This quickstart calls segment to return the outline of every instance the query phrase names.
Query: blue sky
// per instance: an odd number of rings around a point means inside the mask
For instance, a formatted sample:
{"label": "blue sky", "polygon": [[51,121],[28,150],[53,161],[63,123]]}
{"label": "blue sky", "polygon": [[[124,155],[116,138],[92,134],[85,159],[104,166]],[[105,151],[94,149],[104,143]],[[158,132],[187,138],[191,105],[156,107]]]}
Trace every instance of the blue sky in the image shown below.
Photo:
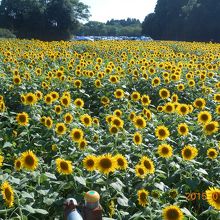
{"label": "blue sky", "polygon": [[90,12],[92,16],[91,16],[89,20],[94,21],[106,22],[106,21],[112,19],[110,18],[119,19],[134,18],[140,19],[140,21],[143,21],[146,15],[154,11],[154,8],[156,4],[157,0],[79,0],[82,2],[90,6]]}

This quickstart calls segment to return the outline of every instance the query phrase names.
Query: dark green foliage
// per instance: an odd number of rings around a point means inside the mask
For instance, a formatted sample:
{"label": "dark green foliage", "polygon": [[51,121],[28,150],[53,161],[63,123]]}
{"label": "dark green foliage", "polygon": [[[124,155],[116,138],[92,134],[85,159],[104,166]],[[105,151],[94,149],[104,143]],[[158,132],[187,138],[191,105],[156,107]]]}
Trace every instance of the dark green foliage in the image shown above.
{"label": "dark green foliage", "polygon": [[104,36],[140,36],[141,34],[141,24],[139,20],[138,19],[134,19],[128,18],[129,19],[116,20],[112,19],[109,21],[108,21],[105,23],[95,21],[91,21],[87,23],[82,26],[81,27],[78,32],[79,35],[85,35]]}
{"label": "dark green foliage", "polygon": [[15,0],[2,0],[0,7],[0,26],[9,28],[10,30],[14,30],[18,38],[35,38],[43,40],[66,40],[70,38],[72,34],[76,31],[79,25],[79,19],[87,19],[89,16],[88,6],[85,5],[77,0]]}
{"label": "dark green foliage", "polygon": [[15,38],[16,36],[9,30],[4,28],[0,28],[0,38]]}
{"label": "dark green foliage", "polygon": [[148,35],[149,35],[155,39],[174,40],[201,41],[213,41],[220,42],[220,28],[219,24],[220,16],[220,1],[216,0],[178,0],[174,1],[166,0],[158,0],[155,8],[155,12],[146,16],[146,17],[142,25],[142,33]]}

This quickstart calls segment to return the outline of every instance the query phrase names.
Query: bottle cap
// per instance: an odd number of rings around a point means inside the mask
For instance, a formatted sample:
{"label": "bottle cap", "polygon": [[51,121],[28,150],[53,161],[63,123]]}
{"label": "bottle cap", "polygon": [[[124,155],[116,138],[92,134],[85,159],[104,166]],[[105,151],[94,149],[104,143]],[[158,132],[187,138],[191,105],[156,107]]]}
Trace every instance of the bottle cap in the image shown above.
{"label": "bottle cap", "polygon": [[93,203],[99,201],[100,197],[99,193],[95,191],[89,191],[86,193],[85,194],[84,198],[86,202]]}

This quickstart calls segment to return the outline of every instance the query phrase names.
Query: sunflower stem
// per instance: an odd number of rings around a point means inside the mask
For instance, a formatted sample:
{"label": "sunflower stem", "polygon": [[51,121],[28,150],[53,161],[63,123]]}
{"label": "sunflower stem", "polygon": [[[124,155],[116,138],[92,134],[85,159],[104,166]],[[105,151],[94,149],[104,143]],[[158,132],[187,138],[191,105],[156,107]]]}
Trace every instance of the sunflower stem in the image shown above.
{"label": "sunflower stem", "polygon": [[21,220],[23,220],[23,215],[20,203],[20,200],[18,194],[15,192],[14,192],[17,198],[18,206],[19,213],[21,218]]}

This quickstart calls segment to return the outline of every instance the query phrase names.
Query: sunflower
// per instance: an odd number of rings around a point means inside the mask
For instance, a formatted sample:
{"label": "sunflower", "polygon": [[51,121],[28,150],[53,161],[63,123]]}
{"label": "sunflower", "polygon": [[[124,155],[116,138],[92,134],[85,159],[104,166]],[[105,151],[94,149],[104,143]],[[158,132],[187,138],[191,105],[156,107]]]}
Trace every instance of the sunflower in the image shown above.
{"label": "sunflower", "polygon": [[173,113],[175,111],[175,107],[174,103],[170,102],[168,102],[168,104],[167,102],[163,108],[163,111],[167,113]]}
{"label": "sunflower", "polygon": [[154,199],[158,199],[160,196],[160,191],[158,190],[153,190],[151,191],[151,195]]}
{"label": "sunflower", "polygon": [[178,190],[176,189],[171,189],[169,192],[169,196],[174,199],[178,196]]}
{"label": "sunflower", "polygon": [[131,98],[133,101],[137,101],[140,100],[141,96],[139,92],[135,91],[136,92],[132,92],[131,97]]}
{"label": "sunflower", "polygon": [[162,112],[163,110],[163,106],[157,106],[157,110],[158,112]]}
{"label": "sunflower", "polygon": [[70,113],[66,113],[63,117],[66,124],[70,124],[72,122],[73,118],[72,114]]}
{"label": "sunflower", "polygon": [[178,84],[177,87],[178,92],[179,91],[183,91],[185,88],[184,84]]}
{"label": "sunflower", "polygon": [[25,96],[25,104],[30,105],[34,105],[37,101],[37,96],[33,93],[27,93]]}
{"label": "sunflower", "polygon": [[21,76],[14,76],[13,79],[13,83],[16,85],[20,85],[22,81],[20,77]]}
{"label": "sunflower", "polygon": [[161,81],[159,77],[154,77],[156,78],[153,78],[151,83],[153,87],[159,86]]}
{"label": "sunflower", "polygon": [[74,86],[77,88],[81,88],[82,86],[82,81],[80,80],[74,80]]}
{"label": "sunflower", "polygon": [[105,106],[107,106],[110,102],[109,98],[105,96],[102,96],[101,99],[101,103]]}
{"label": "sunflower", "polygon": [[116,169],[125,170],[127,169],[128,165],[128,163],[125,157],[121,154],[116,154],[114,157],[117,163],[117,165]]}
{"label": "sunflower", "polygon": [[204,109],[206,105],[206,103],[205,99],[201,98],[197,98],[193,103],[193,106],[198,109]]}
{"label": "sunflower", "polygon": [[160,157],[166,158],[170,158],[173,154],[173,148],[168,144],[161,144],[160,146],[159,144],[157,151]]}
{"label": "sunflower", "polygon": [[87,139],[82,139],[79,143],[78,141],[78,146],[80,150],[85,150],[85,149],[88,144],[86,140]]}
{"label": "sunflower", "polygon": [[120,99],[124,97],[124,91],[121,89],[116,89],[114,93],[115,98]]}
{"label": "sunflower", "polygon": [[177,94],[173,94],[171,97],[172,102],[177,103],[178,101],[178,95]]}
{"label": "sunflower", "polygon": [[137,132],[135,132],[133,136],[133,141],[135,145],[140,145],[142,142],[142,137],[141,133]]}
{"label": "sunflower", "polygon": [[147,173],[146,169],[143,165],[139,164],[138,163],[135,167],[135,172],[137,177],[142,178],[142,179],[145,178],[145,177]]}
{"label": "sunflower", "polygon": [[145,166],[146,172],[146,173],[153,174],[155,171],[155,169],[153,161],[149,158],[145,156],[143,156],[140,161],[140,163],[144,168]]}
{"label": "sunflower", "polygon": [[96,89],[97,88],[101,88],[102,86],[102,84],[100,79],[96,79],[94,84],[95,84]]}
{"label": "sunflower", "polygon": [[74,104],[76,107],[83,108],[84,106],[84,102],[81,98],[77,98],[76,100],[75,98]]}
{"label": "sunflower", "polygon": [[124,121],[120,118],[116,116],[112,116],[111,121],[111,125],[114,125],[118,127],[119,128],[123,128],[124,124]]}
{"label": "sunflower", "polygon": [[5,202],[8,207],[12,207],[14,204],[14,193],[13,189],[10,184],[6,181],[4,181],[1,186],[1,189],[2,193],[1,191],[4,201],[5,199]]}
{"label": "sunflower", "polygon": [[218,121],[211,121],[207,123],[206,123],[203,128],[204,133],[207,135],[212,135],[214,133],[218,132],[219,128],[219,124]]}
{"label": "sunflower", "polygon": [[212,120],[212,116],[210,112],[208,111],[201,111],[198,115],[198,123],[205,124],[211,121]]}
{"label": "sunflower", "polygon": [[4,157],[0,155],[0,167],[3,165]]}
{"label": "sunflower", "polygon": [[158,126],[155,130],[155,134],[159,140],[164,140],[170,136],[170,132],[169,132],[168,128],[162,125]]}
{"label": "sunflower", "polygon": [[146,127],[146,120],[141,116],[136,116],[133,121],[134,124],[137,129],[142,129]]}
{"label": "sunflower", "polygon": [[61,135],[65,134],[67,129],[64,123],[57,123],[55,128],[55,132],[59,135]]}
{"label": "sunflower", "polygon": [[61,105],[65,107],[69,107],[71,101],[70,97],[64,96],[63,95],[60,99],[60,101]]}
{"label": "sunflower", "polygon": [[214,101],[216,102],[220,102],[220,93],[216,93],[218,94],[214,94]]}
{"label": "sunflower", "polygon": [[109,132],[112,134],[117,134],[119,129],[118,128],[116,125],[113,125],[109,127]]}
{"label": "sunflower", "polygon": [[83,160],[83,166],[87,171],[91,171],[90,172],[95,170],[96,168],[96,164],[97,158],[93,155],[90,155],[86,156]]}
{"label": "sunflower", "polygon": [[164,208],[163,208],[162,212],[163,218],[163,220],[183,220],[184,218],[183,212],[181,210],[178,206],[174,205],[169,205],[171,206],[168,206]]}
{"label": "sunflower", "polygon": [[138,196],[138,201],[139,205],[143,206],[144,208],[147,204],[148,202],[148,198],[147,200],[149,193],[149,192],[144,189],[140,189],[142,190],[138,190],[137,194]]}
{"label": "sunflower", "polygon": [[80,116],[80,120],[83,124],[84,126],[89,127],[92,125],[92,117],[90,116],[91,115],[85,114]]}
{"label": "sunflower", "polygon": [[147,106],[150,105],[151,101],[149,96],[147,95],[143,95],[141,98],[141,102],[143,106]]}
{"label": "sunflower", "polygon": [[218,154],[217,150],[213,148],[209,148],[207,151],[207,155],[210,159],[214,159],[217,158]]}
{"label": "sunflower", "polygon": [[84,131],[83,133],[82,129],[74,128],[70,133],[70,135],[73,141],[78,142],[79,142],[83,139],[84,135]]}
{"label": "sunflower", "polygon": [[113,113],[113,115],[117,115],[115,116],[120,117],[122,116],[122,111],[120,109],[116,109]]}
{"label": "sunflower", "polygon": [[72,166],[72,162],[68,160],[65,160],[61,158],[57,158],[55,161],[56,165],[56,170],[57,168],[58,173],[65,175],[67,175],[72,174],[73,170]]}
{"label": "sunflower", "polygon": [[45,123],[45,126],[49,129],[51,129],[53,125],[53,119],[52,121],[51,117],[46,117],[45,120],[44,125]]}
{"label": "sunflower", "polygon": [[53,98],[51,94],[48,94],[44,96],[44,102],[49,105],[51,105],[53,101]]}
{"label": "sunflower", "polygon": [[216,112],[219,116],[220,114],[220,105],[217,105],[216,108]]}
{"label": "sunflower", "polygon": [[23,165],[23,167],[30,171],[34,171],[38,166],[38,160],[37,156],[31,151],[30,150],[23,152],[21,156],[21,161]]}
{"label": "sunflower", "polygon": [[38,100],[42,99],[43,95],[41,91],[36,91],[35,94],[37,98],[37,100]]}
{"label": "sunflower", "polygon": [[161,90],[160,88],[159,95],[162,99],[166,99],[170,97],[170,93],[168,89],[162,88]]}
{"label": "sunflower", "polygon": [[186,146],[181,150],[181,154],[184,160],[192,160],[198,155],[198,151],[197,148],[196,148],[192,146],[188,145]]}
{"label": "sunflower", "polygon": [[188,114],[189,112],[189,108],[187,104],[178,104],[176,110],[179,115],[184,116]]}
{"label": "sunflower", "polygon": [[23,166],[21,158],[17,158],[19,159],[16,159],[14,163],[14,167],[16,171],[20,171],[21,170]]}
{"label": "sunflower", "polygon": [[184,136],[188,135],[189,129],[188,130],[188,125],[185,123],[180,123],[178,126],[178,131],[179,135]]}
{"label": "sunflower", "polygon": [[58,115],[61,114],[62,110],[62,106],[60,105],[56,105],[54,108],[54,109],[57,115],[58,113]]}
{"label": "sunflower", "polygon": [[111,154],[104,154],[106,155],[98,156],[97,160],[96,167],[101,173],[106,174],[108,175],[110,172],[114,172],[117,167],[117,162],[114,156],[113,158]]}
{"label": "sunflower", "polygon": [[22,126],[27,126],[29,122],[29,117],[27,113],[25,112],[21,112],[23,113],[18,113],[16,117],[17,123]]}
{"label": "sunflower", "polygon": [[206,190],[207,202],[213,207],[218,210],[220,210],[220,189],[215,187],[210,187],[208,188],[210,189]]}
{"label": "sunflower", "polygon": [[54,91],[49,94],[52,96],[53,100],[54,101],[58,99],[59,97],[59,93],[55,91]]}
{"label": "sunflower", "polygon": [[131,112],[128,117],[130,121],[133,121],[136,116],[136,113],[135,112]]}

